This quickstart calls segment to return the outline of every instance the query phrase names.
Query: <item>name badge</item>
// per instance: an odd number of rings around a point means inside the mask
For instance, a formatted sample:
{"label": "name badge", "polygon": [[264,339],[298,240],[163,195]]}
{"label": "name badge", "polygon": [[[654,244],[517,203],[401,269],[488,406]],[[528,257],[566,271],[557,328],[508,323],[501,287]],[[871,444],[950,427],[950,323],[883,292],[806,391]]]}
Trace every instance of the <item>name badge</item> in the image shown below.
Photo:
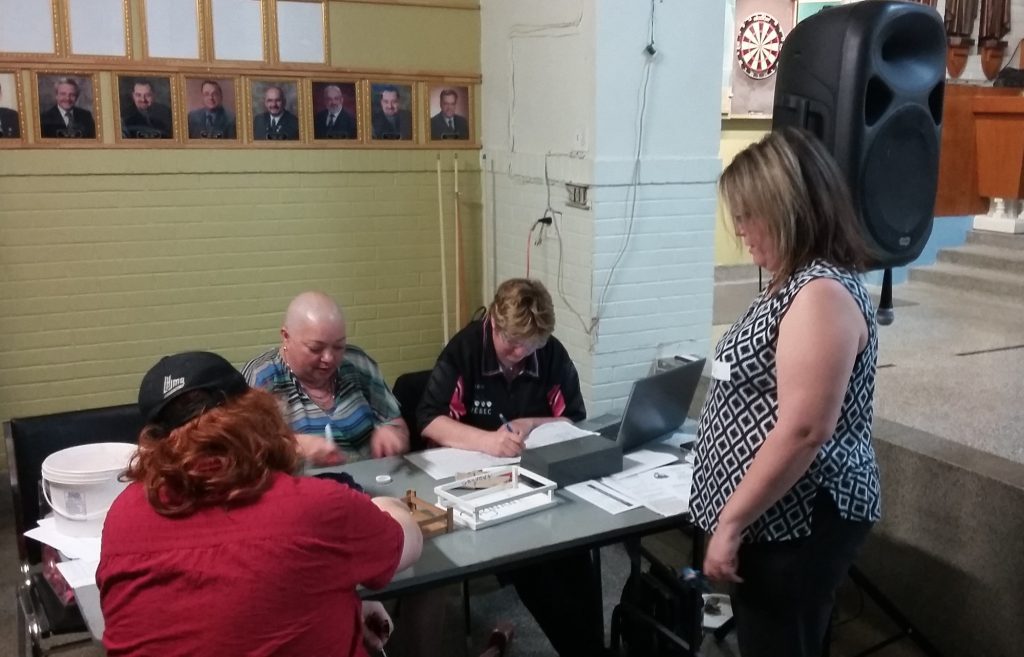
{"label": "name badge", "polygon": [[729,381],[731,378],[731,364],[721,360],[713,360],[711,371],[711,375],[713,379],[721,381]]}

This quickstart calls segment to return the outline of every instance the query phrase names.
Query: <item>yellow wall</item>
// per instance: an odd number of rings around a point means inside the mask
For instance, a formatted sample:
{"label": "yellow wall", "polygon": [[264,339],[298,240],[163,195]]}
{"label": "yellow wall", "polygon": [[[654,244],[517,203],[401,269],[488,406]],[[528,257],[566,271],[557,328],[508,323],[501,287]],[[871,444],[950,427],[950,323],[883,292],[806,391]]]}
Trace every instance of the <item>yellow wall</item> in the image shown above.
{"label": "yellow wall", "polygon": [[[771,129],[771,121],[767,119],[723,119],[720,153],[723,168],[727,166],[740,151],[758,140]],[[715,265],[722,266],[752,264],[750,257],[735,236],[721,203],[719,202],[716,224],[715,241]]]}
{"label": "yellow wall", "polygon": [[435,0],[432,4],[444,4],[449,6],[438,8],[371,3],[332,2],[330,6],[331,34],[331,61],[339,65],[366,70],[385,70],[411,73],[445,71],[451,74],[480,74],[480,17],[476,0],[441,1]]}
{"label": "yellow wall", "polygon": [[[160,355],[184,349],[213,349],[238,364],[276,342],[282,311],[292,295],[316,287],[334,295],[347,307],[350,341],[367,349],[380,363],[389,381],[403,371],[430,367],[442,342],[436,162],[439,151],[421,150],[230,149],[5,150],[0,158],[0,419],[134,401],[140,376]],[[370,68],[397,73],[479,74],[479,11],[462,9],[332,2],[332,60],[341,68]],[[463,233],[469,308],[480,305],[480,180],[477,150],[460,151]],[[446,213],[452,217],[452,151],[442,151]],[[453,226],[447,225],[447,256],[453,309],[455,279]]]}

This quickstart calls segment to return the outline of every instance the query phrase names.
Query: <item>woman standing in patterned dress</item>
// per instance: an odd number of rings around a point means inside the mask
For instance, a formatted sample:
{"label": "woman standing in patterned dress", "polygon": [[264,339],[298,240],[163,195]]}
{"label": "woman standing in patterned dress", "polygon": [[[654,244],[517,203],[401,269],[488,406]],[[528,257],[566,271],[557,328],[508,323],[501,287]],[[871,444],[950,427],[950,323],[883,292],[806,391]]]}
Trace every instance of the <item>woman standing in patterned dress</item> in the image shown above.
{"label": "woman standing in patterned dress", "polygon": [[823,145],[807,132],[789,129],[771,133],[738,155],[718,182],[737,234],[749,248],[754,263],[772,273],[768,286],[717,344],[710,388],[700,419],[692,507],[696,523],[710,535],[703,567],[710,578],[733,583],[732,600],[742,656],[820,656],[836,591],[873,523],[880,518],[879,477],[871,437],[878,340],[872,302],[858,275],[868,258],[843,175]]}

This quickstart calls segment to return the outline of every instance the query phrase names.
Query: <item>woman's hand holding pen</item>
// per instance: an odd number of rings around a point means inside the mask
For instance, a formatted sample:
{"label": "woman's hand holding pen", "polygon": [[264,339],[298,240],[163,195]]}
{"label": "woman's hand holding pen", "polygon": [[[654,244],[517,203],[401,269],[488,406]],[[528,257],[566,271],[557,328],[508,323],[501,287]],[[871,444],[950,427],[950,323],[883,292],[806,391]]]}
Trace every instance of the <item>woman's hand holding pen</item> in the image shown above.
{"label": "woman's hand holding pen", "polygon": [[493,432],[496,439],[486,440],[483,451],[493,456],[504,457],[510,457],[519,456],[523,449],[528,431],[524,431],[519,421],[508,422],[504,416],[499,414],[502,425]]}
{"label": "woman's hand holding pen", "polygon": [[295,434],[300,455],[311,465],[321,467],[338,465],[346,462],[343,453],[333,444],[327,442],[323,435],[303,434]]}

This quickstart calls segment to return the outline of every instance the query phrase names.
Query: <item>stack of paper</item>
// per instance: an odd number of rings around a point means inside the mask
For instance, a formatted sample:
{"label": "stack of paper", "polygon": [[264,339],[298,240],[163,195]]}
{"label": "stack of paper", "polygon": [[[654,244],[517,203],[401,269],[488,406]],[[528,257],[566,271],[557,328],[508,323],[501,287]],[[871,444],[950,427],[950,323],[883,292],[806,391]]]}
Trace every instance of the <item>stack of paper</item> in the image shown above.
{"label": "stack of paper", "polygon": [[566,489],[614,515],[643,505],[656,513],[667,517],[688,512],[692,475],[692,461],[679,463],[674,455],[646,450],[639,450],[624,457],[625,469],[620,473],[606,477],[597,482],[582,482]]}
{"label": "stack of paper", "polygon": [[[496,457],[479,452],[454,448],[443,447],[405,454],[406,459],[436,480],[454,477],[461,473],[473,472],[487,468],[519,463],[520,457]],[[526,450],[594,434],[576,427],[568,422],[559,421],[543,424],[532,431],[527,438],[525,444]]]}

